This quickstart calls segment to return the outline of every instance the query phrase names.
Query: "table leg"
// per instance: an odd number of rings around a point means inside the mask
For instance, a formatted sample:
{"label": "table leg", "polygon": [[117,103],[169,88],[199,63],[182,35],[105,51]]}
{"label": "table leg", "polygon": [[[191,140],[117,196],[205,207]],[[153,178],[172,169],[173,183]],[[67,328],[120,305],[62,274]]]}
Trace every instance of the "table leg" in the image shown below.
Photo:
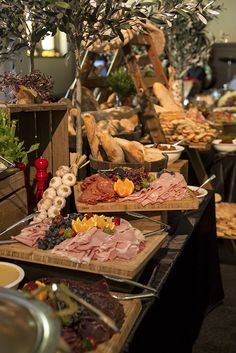
{"label": "table leg", "polygon": [[[186,149],[188,156],[193,168],[199,183],[201,185],[208,177],[200,155],[199,150],[187,147]],[[208,189],[213,189],[212,185],[210,182],[206,184],[206,185]]]}

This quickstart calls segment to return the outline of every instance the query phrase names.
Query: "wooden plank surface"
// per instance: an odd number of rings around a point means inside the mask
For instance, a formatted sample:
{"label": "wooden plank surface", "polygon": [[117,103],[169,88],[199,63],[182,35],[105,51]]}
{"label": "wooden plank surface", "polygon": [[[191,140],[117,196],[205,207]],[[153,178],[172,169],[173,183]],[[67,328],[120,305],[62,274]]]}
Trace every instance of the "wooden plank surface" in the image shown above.
{"label": "wooden plank surface", "polygon": [[17,243],[3,245],[5,244],[0,245],[0,257],[42,264],[88,272],[93,273],[115,275],[130,279],[135,277],[135,276],[145,265],[152,256],[161,246],[168,236],[167,232],[162,234],[153,236],[146,238],[145,248],[131,260],[116,260],[103,262],[95,260],[93,260],[88,264],[81,264],[71,261],[69,258],[54,254],[47,250],[46,251],[29,247],[23,244]]}
{"label": "wooden plank surface", "polygon": [[122,304],[124,308],[125,316],[125,320],[119,333],[114,334],[110,340],[99,345],[98,345],[96,349],[91,352],[94,353],[119,353],[121,350],[124,344],[130,333],[130,332],[136,321],[142,308],[141,302],[142,301],[134,299],[136,300],[120,301]]}
{"label": "wooden plank surface", "polygon": [[67,105],[64,103],[44,103],[40,104],[0,104],[0,108],[7,110],[11,113],[21,112],[38,111],[43,111],[58,110],[62,110],[66,111],[67,109]]}
{"label": "wooden plank surface", "polygon": [[23,187],[24,187],[25,183],[24,178],[24,174],[23,172],[16,169],[14,174],[6,174],[6,176],[5,178],[0,180],[0,200],[5,197],[9,195]]}
{"label": "wooden plank surface", "polygon": [[120,201],[112,202],[108,202],[98,203],[94,205],[91,205],[79,202],[78,199],[81,192],[80,186],[83,182],[78,182],[74,189],[75,204],[78,212],[114,212],[137,211],[154,211],[154,210],[158,211],[179,210],[185,210],[198,209],[199,205],[199,201],[189,189],[188,196],[184,199],[179,201],[177,200],[168,201],[160,203],[151,204],[144,206],[134,201],[118,202]]}
{"label": "wooden plank surface", "polygon": [[8,197],[4,199],[0,202],[0,232],[4,230],[11,225],[20,220],[26,216],[28,212],[27,205],[27,196],[26,189],[22,188],[17,191]]}

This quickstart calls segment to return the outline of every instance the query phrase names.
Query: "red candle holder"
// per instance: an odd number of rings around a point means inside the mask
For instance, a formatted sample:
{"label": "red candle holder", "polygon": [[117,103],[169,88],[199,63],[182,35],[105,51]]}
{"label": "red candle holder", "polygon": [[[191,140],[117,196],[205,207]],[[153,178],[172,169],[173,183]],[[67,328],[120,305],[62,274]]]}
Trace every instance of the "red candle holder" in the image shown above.
{"label": "red candle holder", "polygon": [[47,187],[48,179],[48,174],[46,170],[48,166],[48,162],[47,159],[40,157],[34,161],[34,164],[37,172],[36,173],[37,184],[36,199],[36,203],[38,203],[41,199],[44,191]]}

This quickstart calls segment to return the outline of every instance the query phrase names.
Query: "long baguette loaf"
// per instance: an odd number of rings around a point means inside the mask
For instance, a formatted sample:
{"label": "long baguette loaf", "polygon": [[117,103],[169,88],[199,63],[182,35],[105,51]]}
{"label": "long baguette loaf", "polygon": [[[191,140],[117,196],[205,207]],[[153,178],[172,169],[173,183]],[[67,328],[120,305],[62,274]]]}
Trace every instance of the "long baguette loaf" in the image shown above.
{"label": "long baguette loaf", "polygon": [[93,158],[97,159],[98,160],[103,160],[102,156],[99,149],[99,140],[97,136],[98,129],[97,126],[94,116],[91,114],[88,113],[83,115],[83,119],[86,132],[88,140]]}
{"label": "long baguette loaf", "polygon": [[134,163],[144,163],[144,155],[145,157],[144,150],[144,146],[140,143],[136,141],[129,141],[125,139],[119,138],[114,138],[115,140],[120,146],[124,152],[125,158],[127,162]]}
{"label": "long baguette loaf", "polygon": [[176,103],[170,91],[162,84],[158,82],[155,82],[153,85],[153,91],[155,95],[158,99],[160,101],[160,105],[167,111],[171,112],[172,111],[183,111],[183,110],[182,106]]}
{"label": "long baguette loaf", "polygon": [[124,153],[121,147],[120,146],[110,134],[106,131],[99,131],[97,134],[98,137],[102,146],[106,153],[109,160],[109,161],[119,163],[123,163],[125,162],[125,158]]}

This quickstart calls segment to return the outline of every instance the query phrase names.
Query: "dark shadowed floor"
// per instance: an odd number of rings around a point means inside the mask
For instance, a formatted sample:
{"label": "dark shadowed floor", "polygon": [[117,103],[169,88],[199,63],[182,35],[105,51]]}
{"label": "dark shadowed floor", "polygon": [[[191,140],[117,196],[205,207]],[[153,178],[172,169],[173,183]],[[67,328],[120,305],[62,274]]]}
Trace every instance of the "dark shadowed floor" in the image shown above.
{"label": "dark shadowed floor", "polygon": [[203,323],[200,334],[193,348],[193,353],[236,353],[236,253],[233,253],[220,242],[219,243],[219,248],[221,267],[221,271],[225,295],[224,303],[216,308],[207,315]]}

